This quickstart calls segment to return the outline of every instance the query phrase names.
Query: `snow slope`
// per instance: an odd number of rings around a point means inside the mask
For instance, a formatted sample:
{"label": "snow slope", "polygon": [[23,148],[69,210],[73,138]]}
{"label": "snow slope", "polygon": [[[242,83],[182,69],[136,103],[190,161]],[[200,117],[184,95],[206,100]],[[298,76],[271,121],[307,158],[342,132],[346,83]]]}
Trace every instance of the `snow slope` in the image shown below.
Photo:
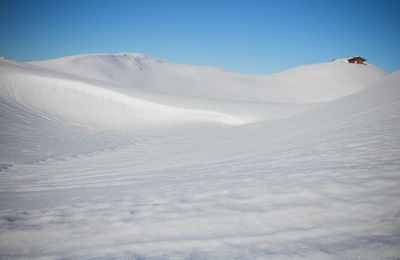
{"label": "snow slope", "polygon": [[[228,124],[240,124],[242,121],[231,116],[216,112],[197,110],[192,110],[164,105],[129,96],[109,88],[101,87],[97,86],[92,83],[68,78],[63,75],[57,75],[57,73],[44,73],[43,70],[40,76],[34,73],[36,68],[32,68],[26,65],[14,64],[9,65],[7,61],[3,61],[1,65],[1,70],[2,78],[1,82],[0,95],[7,100],[13,100],[28,107],[35,108],[49,114],[65,120],[71,120],[77,123],[89,125],[94,127],[113,128],[143,127],[144,126],[178,124],[183,121],[215,121]],[[28,68],[29,72],[24,71]]]}
{"label": "snow slope", "polygon": [[71,56],[54,60],[40,61],[31,63],[43,67],[101,80],[120,83],[131,89],[137,89],[159,93],[189,97],[260,102],[308,103],[329,101],[353,93],[382,78],[387,73],[372,65],[355,66],[355,64],[341,64],[332,62],[305,66],[270,75],[250,75],[235,73],[211,67],[200,67],[171,63],[137,53],[123,53],[118,55],[99,54]]}
{"label": "snow slope", "polygon": [[[249,79],[272,78],[289,89],[300,88],[293,95],[306,109],[296,111],[297,104],[278,103],[283,100],[288,101],[289,94],[272,91],[277,100],[259,99],[251,94],[251,89],[259,86],[236,83],[248,94],[228,101],[218,94],[226,85],[215,91],[216,97],[209,99],[215,85],[201,92],[193,82],[193,94],[172,88],[166,93],[157,83],[145,89],[134,84],[138,81],[114,82],[106,75],[79,75],[67,69],[38,67],[34,65],[3,61],[1,78],[0,153],[4,162],[0,177],[0,258],[73,259],[299,259],[394,259],[400,258],[400,131],[400,72],[387,75],[372,65],[341,64],[351,71],[346,72],[331,64],[309,65],[271,76],[237,76]],[[126,106],[115,95],[122,95],[128,99],[191,112],[207,111],[207,117],[190,121],[167,115],[178,121],[166,128],[159,124],[152,131],[131,126],[126,130],[101,126],[94,128],[102,119],[80,121],[65,111],[54,113],[58,103],[42,104],[46,99],[65,96],[74,102],[75,98],[70,92],[90,104],[102,104],[106,106]],[[259,113],[256,121],[241,121],[258,105],[270,107],[270,100],[276,104],[275,119]],[[327,82],[327,92],[333,92],[325,96],[312,91],[325,87],[306,78],[313,73]],[[223,111],[223,119],[232,117],[241,122],[224,128],[220,118],[212,116]],[[320,102],[334,94],[338,96],[332,102]],[[103,102],[97,95],[99,91],[110,99]],[[339,77],[331,85],[326,75]],[[290,115],[281,111],[288,106],[293,106]],[[229,83],[231,72],[221,72]],[[146,107],[153,119],[158,112]],[[36,160],[27,160],[34,156],[41,157]],[[142,124],[147,117],[135,122]],[[186,98],[196,104],[185,103]],[[138,111],[134,108],[126,116]],[[298,86],[288,84],[296,81]],[[216,73],[217,69],[207,68]]]}
{"label": "snow slope", "polygon": [[278,74],[263,76],[253,76],[229,72],[214,68],[173,64],[139,54],[130,53],[114,55],[103,54],[72,56],[49,61],[33,62],[29,64],[0,60],[0,70],[1,78],[0,96],[8,100],[12,100],[27,107],[33,108],[53,117],[76,124],[97,128],[118,129],[134,129],[153,128],[193,123],[220,123],[230,125],[244,124],[261,120],[287,117],[314,108],[321,102],[330,100],[353,93],[381,79],[387,73],[371,65],[355,66],[351,64],[326,63],[300,67]]}

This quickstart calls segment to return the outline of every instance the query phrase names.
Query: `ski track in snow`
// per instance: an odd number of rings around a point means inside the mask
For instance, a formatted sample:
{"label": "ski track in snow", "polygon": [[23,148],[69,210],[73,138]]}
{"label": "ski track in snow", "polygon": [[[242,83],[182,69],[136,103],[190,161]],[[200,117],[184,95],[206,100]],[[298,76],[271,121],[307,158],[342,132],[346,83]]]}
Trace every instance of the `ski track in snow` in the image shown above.
{"label": "ski track in snow", "polygon": [[317,106],[312,110],[291,117],[242,125],[226,126],[205,123],[152,130],[97,130],[77,124],[71,124],[36,109],[3,97],[1,101],[0,153],[4,161],[0,175],[0,258],[23,259],[91,259],[294,259],[398,259],[400,255],[400,116],[400,74],[395,72],[375,84],[349,96]]}

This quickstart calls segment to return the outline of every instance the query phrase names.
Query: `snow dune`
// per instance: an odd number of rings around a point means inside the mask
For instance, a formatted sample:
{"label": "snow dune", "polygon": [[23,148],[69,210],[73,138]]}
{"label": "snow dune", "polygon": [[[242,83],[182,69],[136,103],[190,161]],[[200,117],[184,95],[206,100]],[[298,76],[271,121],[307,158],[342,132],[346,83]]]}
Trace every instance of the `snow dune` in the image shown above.
{"label": "snow dune", "polygon": [[22,72],[17,69],[9,69],[5,63],[2,78],[0,93],[2,97],[9,100],[13,100],[28,107],[34,108],[48,114],[58,118],[89,126],[115,129],[128,128],[138,128],[162,125],[178,125],[182,122],[214,121],[226,124],[240,124],[246,122],[235,117],[216,112],[188,109],[163,105],[140,99],[109,89],[84,82],[70,79],[63,77],[55,77],[51,74],[45,76]]}
{"label": "snow dune", "polygon": [[373,65],[354,66],[354,64],[340,64],[332,62],[305,66],[270,75],[250,75],[235,73],[212,67],[201,67],[171,63],[136,53],[123,53],[118,55],[100,54],[72,56],[54,60],[40,61],[31,63],[43,67],[101,80],[120,83],[134,89],[138,89],[165,94],[202,98],[231,100],[265,102],[304,103],[329,101],[353,93],[382,78],[386,73]]}
{"label": "snow dune", "polygon": [[1,97],[35,109],[53,117],[76,124],[97,128],[118,129],[133,129],[154,128],[192,123],[220,123],[230,125],[237,125],[269,119],[283,118],[315,108],[317,104],[351,94],[381,79],[387,73],[371,65],[356,66],[349,64],[326,63],[301,67],[272,75],[263,76],[239,74],[215,68],[173,64],[140,54],[126,53],[117,55],[101,54],[73,56],[52,60],[27,63],[20,63],[4,60],[0,61],[1,84],[0,93]]}
{"label": "snow dune", "polygon": [[308,103],[326,102],[356,92],[364,87],[381,79],[387,73],[372,65],[354,66],[354,64],[342,64],[331,62],[305,66],[270,75],[248,75],[226,71],[218,68],[194,66],[171,63],[137,53],[123,53],[118,55],[100,54],[71,56],[54,60],[40,61],[30,63],[43,67],[101,80],[120,83],[130,89],[137,89],[176,96],[255,102]]}
{"label": "snow dune", "polygon": [[400,255],[400,149],[400,72],[389,74],[371,65],[328,63],[304,66],[273,75],[251,76],[210,68],[174,64],[137,54],[85,55],[27,64],[0,60],[0,153],[1,157],[0,194],[0,258],[73,259],[366,259],[397,259]]}

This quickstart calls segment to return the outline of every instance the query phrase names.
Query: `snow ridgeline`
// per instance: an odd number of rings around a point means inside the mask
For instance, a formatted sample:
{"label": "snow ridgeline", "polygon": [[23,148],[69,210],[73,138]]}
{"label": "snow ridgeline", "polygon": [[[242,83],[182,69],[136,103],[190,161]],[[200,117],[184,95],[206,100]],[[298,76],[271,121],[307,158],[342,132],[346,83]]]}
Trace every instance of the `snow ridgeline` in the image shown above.
{"label": "snow ridgeline", "polygon": [[79,55],[52,60],[25,63],[14,62],[4,59],[0,60],[0,97],[23,105],[37,112],[63,121],[95,128],[118,129],[139,129],[167,127],[191,123],[219,123],[229,125],[239,125],[262,120],[282,118],[294,115],[316,107],[318,103],[330,101],[354,93],[383,78],[387,74],[373,65],[359,66],[352,64],[325,63],[300,67],[272,75],[248,75],[226,71],[215,68],[174,64],[140,54],[130,53],[112,55],[108,54]]}

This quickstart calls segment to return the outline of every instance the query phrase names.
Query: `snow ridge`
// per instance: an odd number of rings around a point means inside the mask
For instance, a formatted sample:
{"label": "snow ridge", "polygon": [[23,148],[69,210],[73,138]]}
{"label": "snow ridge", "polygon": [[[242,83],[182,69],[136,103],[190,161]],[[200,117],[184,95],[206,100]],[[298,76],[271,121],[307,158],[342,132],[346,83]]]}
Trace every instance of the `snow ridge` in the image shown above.
{"label": "snow ridge", "polygon": [[2,60],[0,66],[2,75],[0,93],[2,97],[36,109],[55,117],[73,123],[97,128],[118,129],[137,129],[167,127],[191,123],[220,123],[228,125],[239,125],[269,119],[283,118],[312,109],[322,102],[330,101],[358,91],[384,77],[386,73],[372,65],[364,66],[350,66],[354,64],[336,64],[328,63],[305,66],[272,75],[255,76],[240,74],[209,67],[198,67],[171,63],[136,53],[123,53],[115,55],[107,54],[78,55],[53,60],[25,63],[20,63]]}

